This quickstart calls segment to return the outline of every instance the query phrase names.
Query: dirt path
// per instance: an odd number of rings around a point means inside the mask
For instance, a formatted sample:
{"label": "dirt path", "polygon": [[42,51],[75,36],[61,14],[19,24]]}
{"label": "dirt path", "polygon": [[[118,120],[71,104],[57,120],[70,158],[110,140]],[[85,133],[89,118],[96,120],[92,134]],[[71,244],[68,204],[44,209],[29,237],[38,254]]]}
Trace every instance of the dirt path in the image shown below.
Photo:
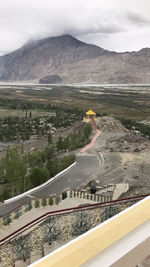
{"label": "dirt path", "polygon": [[96,124],[94,119],[91,119],[92,124],[94,129],[95,129],[96,133],[94,137],[92,139],[90,143],[80,150],[81,153],[84,153],[85,152],[94,145],[98,137],[100,136],[101,132],[97,129]]}

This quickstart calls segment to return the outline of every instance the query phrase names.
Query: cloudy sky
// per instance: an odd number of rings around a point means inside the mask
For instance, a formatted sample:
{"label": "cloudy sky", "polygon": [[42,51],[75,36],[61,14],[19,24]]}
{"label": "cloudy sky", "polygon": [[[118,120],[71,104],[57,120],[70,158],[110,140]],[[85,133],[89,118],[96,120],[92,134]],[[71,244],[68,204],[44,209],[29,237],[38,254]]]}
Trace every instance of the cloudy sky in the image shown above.
{"label": "cloudy sky", "polygon": [[80,39],[80,40],[98,45],[106,49],[118,51],[129,51],[138,50],[144,47],[150,47],[150,0],[0,0],[0,55],[11,51],[21,46],[30,39],[38,39],[49,36],[55,36],[65,34],[70,34]]}

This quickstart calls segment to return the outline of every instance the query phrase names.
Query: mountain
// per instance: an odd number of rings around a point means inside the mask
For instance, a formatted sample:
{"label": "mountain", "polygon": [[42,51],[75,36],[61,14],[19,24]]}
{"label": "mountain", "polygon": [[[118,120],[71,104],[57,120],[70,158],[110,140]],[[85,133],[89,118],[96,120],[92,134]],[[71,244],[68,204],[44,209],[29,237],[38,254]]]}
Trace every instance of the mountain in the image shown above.
{"label": "mountain", "polygon": [[29,42],[22,47],[6,55],[0,57],[0,81],[34,81],[42,83],[83,83],[87,84],[94,83],[140,83],[150,83],[150,48],[145,48],[137,52],[129,52],[119,53],[106,50],[94,45],[84,43],[69,35],[62,35],[64,36],[46,38],[38,41]]}

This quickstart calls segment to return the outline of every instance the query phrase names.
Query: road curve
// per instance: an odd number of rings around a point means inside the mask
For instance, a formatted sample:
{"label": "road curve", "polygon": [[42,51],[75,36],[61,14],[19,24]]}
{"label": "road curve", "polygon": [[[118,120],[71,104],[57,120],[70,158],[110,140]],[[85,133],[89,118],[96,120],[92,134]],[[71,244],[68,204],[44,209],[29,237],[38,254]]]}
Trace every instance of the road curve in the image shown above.
{"label": "road curve", "polygon": [[47,197],[54,194],[58,194],[62,193],[65,189],[73,189],[78,188],[82,184],[87,182],[97,169],[99,167],[100,163],[98,156],[95,154],[87,154],[83,153],[76,156],[77,166],[76,164],[73,168],[61,175],[55,180],[51,182],[44,187],[32,193],[28,196],[20,198],[20,199],[8,204],[2,204],[0,207],[0,216],[1,216],[11,211],[19,206],[23,205],[23,203],[27,202],[33,198],[36,197]]}

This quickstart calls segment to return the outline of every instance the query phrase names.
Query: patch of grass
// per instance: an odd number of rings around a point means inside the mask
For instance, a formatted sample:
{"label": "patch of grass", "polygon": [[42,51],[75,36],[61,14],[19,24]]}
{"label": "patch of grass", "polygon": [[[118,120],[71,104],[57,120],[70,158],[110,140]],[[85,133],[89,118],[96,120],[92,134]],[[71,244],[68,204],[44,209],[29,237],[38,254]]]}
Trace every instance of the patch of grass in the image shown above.
{"label": "patch of grass", "polygon": [[[140,86],[139,87],[126,85],[125,87],[116,85],[109,87],[104,86],[96,87],[85,87],[63,86],[35,85],[31,85],[15,86],[13,85],[11,89],[6,87],[6,85],[4,90],[0,85],[0,95],[6,98],[22,100],[28,100],[33,102],[37,102],[46,104],[56,104],[61,106],[70,107],[77,107],[85,111],[90,108],[94,110],[99,113],[106,113],[112,116],[119,117],[126,117],[132,119],[144,119],[150,116],[150,101],[148,100],[150,97],[150,87]],[[39,114],[35,110],[35,115],[33,111],[33,116],[38,116]],[[95,91],[95,94],[91,93]],[[10,110],[8,110],[10,116]],[[2,114],[4,116],[4,110]],[[1,111],[0,114],[1,117]]]}

